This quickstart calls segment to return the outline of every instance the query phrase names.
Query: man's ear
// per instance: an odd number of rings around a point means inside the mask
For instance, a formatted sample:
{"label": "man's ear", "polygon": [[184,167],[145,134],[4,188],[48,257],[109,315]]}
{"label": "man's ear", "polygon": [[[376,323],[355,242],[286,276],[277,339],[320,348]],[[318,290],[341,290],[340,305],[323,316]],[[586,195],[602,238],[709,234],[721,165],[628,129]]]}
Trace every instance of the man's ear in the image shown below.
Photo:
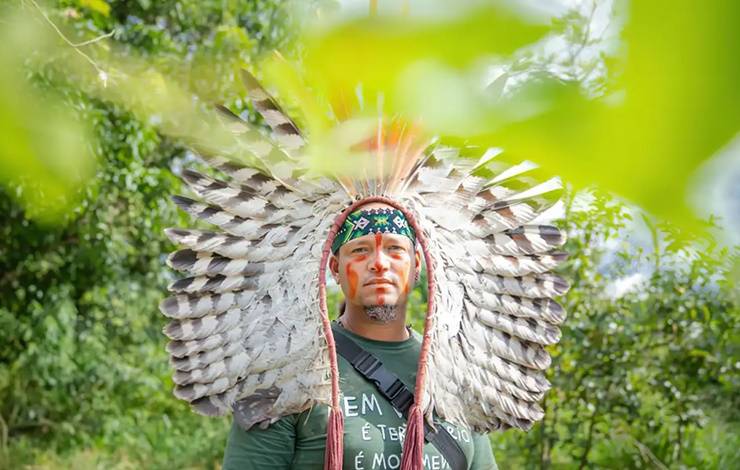
{"label": "man's ear", "polygon": [[338,277],[339,269],[338,260],[336,256],[332,254],[329,260],[329,268],[334,279],[334,280],[338,282]]}

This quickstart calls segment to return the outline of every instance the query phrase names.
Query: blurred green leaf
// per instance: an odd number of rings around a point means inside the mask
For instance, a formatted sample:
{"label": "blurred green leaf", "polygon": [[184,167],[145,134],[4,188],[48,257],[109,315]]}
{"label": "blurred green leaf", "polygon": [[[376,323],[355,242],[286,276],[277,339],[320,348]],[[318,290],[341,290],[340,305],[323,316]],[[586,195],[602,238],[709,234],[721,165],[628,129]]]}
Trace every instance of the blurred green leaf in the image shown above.
{"label": "blurred green leaf", "polygon": [[371,96],[376,92],[389,91],[393,89],[397,79],[407,68],[420,61],[434,60],[455,68],[467,67],[484,56],[494,54],[507,54],[522,46],[542,37],[547,31],[547,27],[529,22],[520,15],[514,14],[504,2],[495,2],[487,6],[455,12],[450,9],[447,18],[429,18],[390,16],[364,17],[339,24],[333,24],[308,30],[303,40],[306,48],[306,71],[312,82],[323,85],[323,90],[329,95],[335,90],[353,90],[359,82]]}
{"label": "blurred green leaf", "polygon": [[84,6],[105,16],[108,16],[110,12],[110,5],[106,1],[102,0],[80,0],[80,5]]}
{"label": "blurred green leaf", "polygon": [[589,101],[572,86],[551,96],[552,104],[549,110],[530,119],[514,123],[477,140],[500,146],[532,159],[579,186],[597,184],[602,188],[615,191],[656,215],[694,230],[700,230],[700,224],[687,205],[689,183],[699,165],[730,141],[740,130],[740,91],[736,78],[740,73],[740,4],[733,1],[721,1],[701,4],[685,0],[668,6],[658,1],[640,1],[631,3],[627,26],[624,33],[624,73],[604,99]]}
{"label": "blurred green leaf", "polygon": [[15,18],[0,33],[0,42],[6,45],[0,52],[0,133],[3,137],[0,141],[0,184],[7,185],[12,189],[11,193],[21,202],[30,216],[49,222],[58,220],[74,202],[74,192],[94,171],[94,161],[87,146],[88,126],[74,115],[63,98],[51,91],[45,92],[30,84],[27,78],[29,72],[24,67],[23,58],[44,43],[44,39],[35,35],[37,28],[26,18]]}
{"label": "blurred green leaf", "polygon": [[[431,133],[502,148],[542,165],[579,187],[595,184],[624,196],[657,216],[699,233],[704,229],[688,206],[687,190],[698,167],[740,132],[740,92],[735,79],[740,73],[740,4],[727,0],[703,4],[683,0],[669,8],[660,1],[642,1],[631,4],[618,61],[606,61],[612,68],[604,96],[595,100],[583,94],[578,83],[568,83],[544,74],[537,82],[519,87],[519,92],[504,100],[480,87],[483,63],[493,55],[504,55],[543,36],[547,30],[516,17],[500,6],[466,12],[447,20],[389,17],[363,18],[310,30],[305,37],[304,82],[285,78],[284,70],[268,61],[268,78],[276,85],[281,96],[306,97],[308,88],[322,97],[320,101],[331,104],[340,119],[359,114],[375,116],[380,106],[386,115],[399,115],[421,124]],[[554,29],[580,42],[571,46],[577,49],[590,44],[588,17],[573,10],[554,23]],[[308,128],[315,143],[329,127],[323,107],[306,106]],[[328,161],[321,167],[343,166],[337,161],[348,157],[329,144],[313,152]],[[360,112],[355,94],[362,94],[365,110]],[[586,65],[590,74],[594,68],[594,59]]]}

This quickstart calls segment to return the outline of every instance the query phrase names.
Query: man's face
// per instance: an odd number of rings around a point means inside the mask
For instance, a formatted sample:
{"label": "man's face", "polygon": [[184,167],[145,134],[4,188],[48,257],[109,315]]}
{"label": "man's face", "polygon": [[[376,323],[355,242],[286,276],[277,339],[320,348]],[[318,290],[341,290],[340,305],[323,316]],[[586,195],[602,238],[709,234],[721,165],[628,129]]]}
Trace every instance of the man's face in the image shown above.
{"label": "man's face", "polygon": [[403,235],[391,234],[369,234],[350,241],[342,246],[331,263],[331,268],[338,280],[348,303],[364,307],[393,306],[405,303],[414,281],[415,267],[419,260],[410,239]]}

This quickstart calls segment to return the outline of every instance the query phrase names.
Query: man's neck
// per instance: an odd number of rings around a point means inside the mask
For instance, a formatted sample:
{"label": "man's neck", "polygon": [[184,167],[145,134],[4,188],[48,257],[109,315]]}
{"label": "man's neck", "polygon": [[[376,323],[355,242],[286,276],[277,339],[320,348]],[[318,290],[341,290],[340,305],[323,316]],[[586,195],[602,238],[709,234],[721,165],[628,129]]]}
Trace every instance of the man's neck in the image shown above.
{"label": "man's neck", "polygon": [[386,322],[382,322],[368,318],[362,307],[347,304],[344,312],[339,320],[343,327],[349,331],[357,335],[368,339],[380,341],[403,341],[409,338],[409,333],[405,325],[405,305],[396,307],[399,309],[397,316],[393,320]]}

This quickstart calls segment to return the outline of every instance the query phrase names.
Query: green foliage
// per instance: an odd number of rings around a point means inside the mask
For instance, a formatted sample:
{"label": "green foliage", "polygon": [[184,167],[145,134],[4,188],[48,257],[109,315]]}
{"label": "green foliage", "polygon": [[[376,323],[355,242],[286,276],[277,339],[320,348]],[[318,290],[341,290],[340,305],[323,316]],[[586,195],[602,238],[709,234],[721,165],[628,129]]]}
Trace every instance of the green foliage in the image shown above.
{"label": "green foliage", "polygon": [[[564,325],[562,341],[551,349],[554,359],[549,375],[554,387],[546,398],[546,418],[527,434],[515,433],[492,437],[500,460],[516,466],[563,467],[648,467],[733,468],[740,464],[739,435],[727,429],[738,423],[738,323],[740,312],[727,284],[729,272],[738,255],[697,240],[686,244],[674,233],[655,230],[653,246],[637,247],[627,237],[640,227],[631,221],[631,210],[609,197],[597,195],[587,210],[569,210],[566,227],[570,238],[566,250],[572,255],[563,273],[573,286],[564,303],[569,316]],[[641,275],[635,288],[624,292],[614,291],[614,282]],[[718,429],[728,431],[717,443]]]}
{"label": "green foliage", "polygon": [[[177,225],[180,216],[168,202],[168,197],[180,187],[168,166],[183,150],[161,139],[153,130],[117,108],[91,101],[100,145],[97,151],[103,159],[95,178],[81,190],[81,202],[63,225],[47,228],[30,219],[3,193],[0,203],[7,224],[2,225],[2,269],[0,323],[4,334],[0,338],[0,412],[15,452],[25,447],[50,448],[61,453],[78,448],[127,449],[128,459],[146,455],[152,465],[166,466],[176,458],[184,465],[199,459],[216,460],[220,452],[202,442],[193,444],[188,441],[194,435],[224,440],[225,422],[200,423],[187,409],[171,397],[171,384],[161,329],[163,322],[157,308],[169,276],[162,268],[161,254],[172,249],[161,233],[166,226]],[[181,416],[185,419],[170,420],[169,416]]]}

